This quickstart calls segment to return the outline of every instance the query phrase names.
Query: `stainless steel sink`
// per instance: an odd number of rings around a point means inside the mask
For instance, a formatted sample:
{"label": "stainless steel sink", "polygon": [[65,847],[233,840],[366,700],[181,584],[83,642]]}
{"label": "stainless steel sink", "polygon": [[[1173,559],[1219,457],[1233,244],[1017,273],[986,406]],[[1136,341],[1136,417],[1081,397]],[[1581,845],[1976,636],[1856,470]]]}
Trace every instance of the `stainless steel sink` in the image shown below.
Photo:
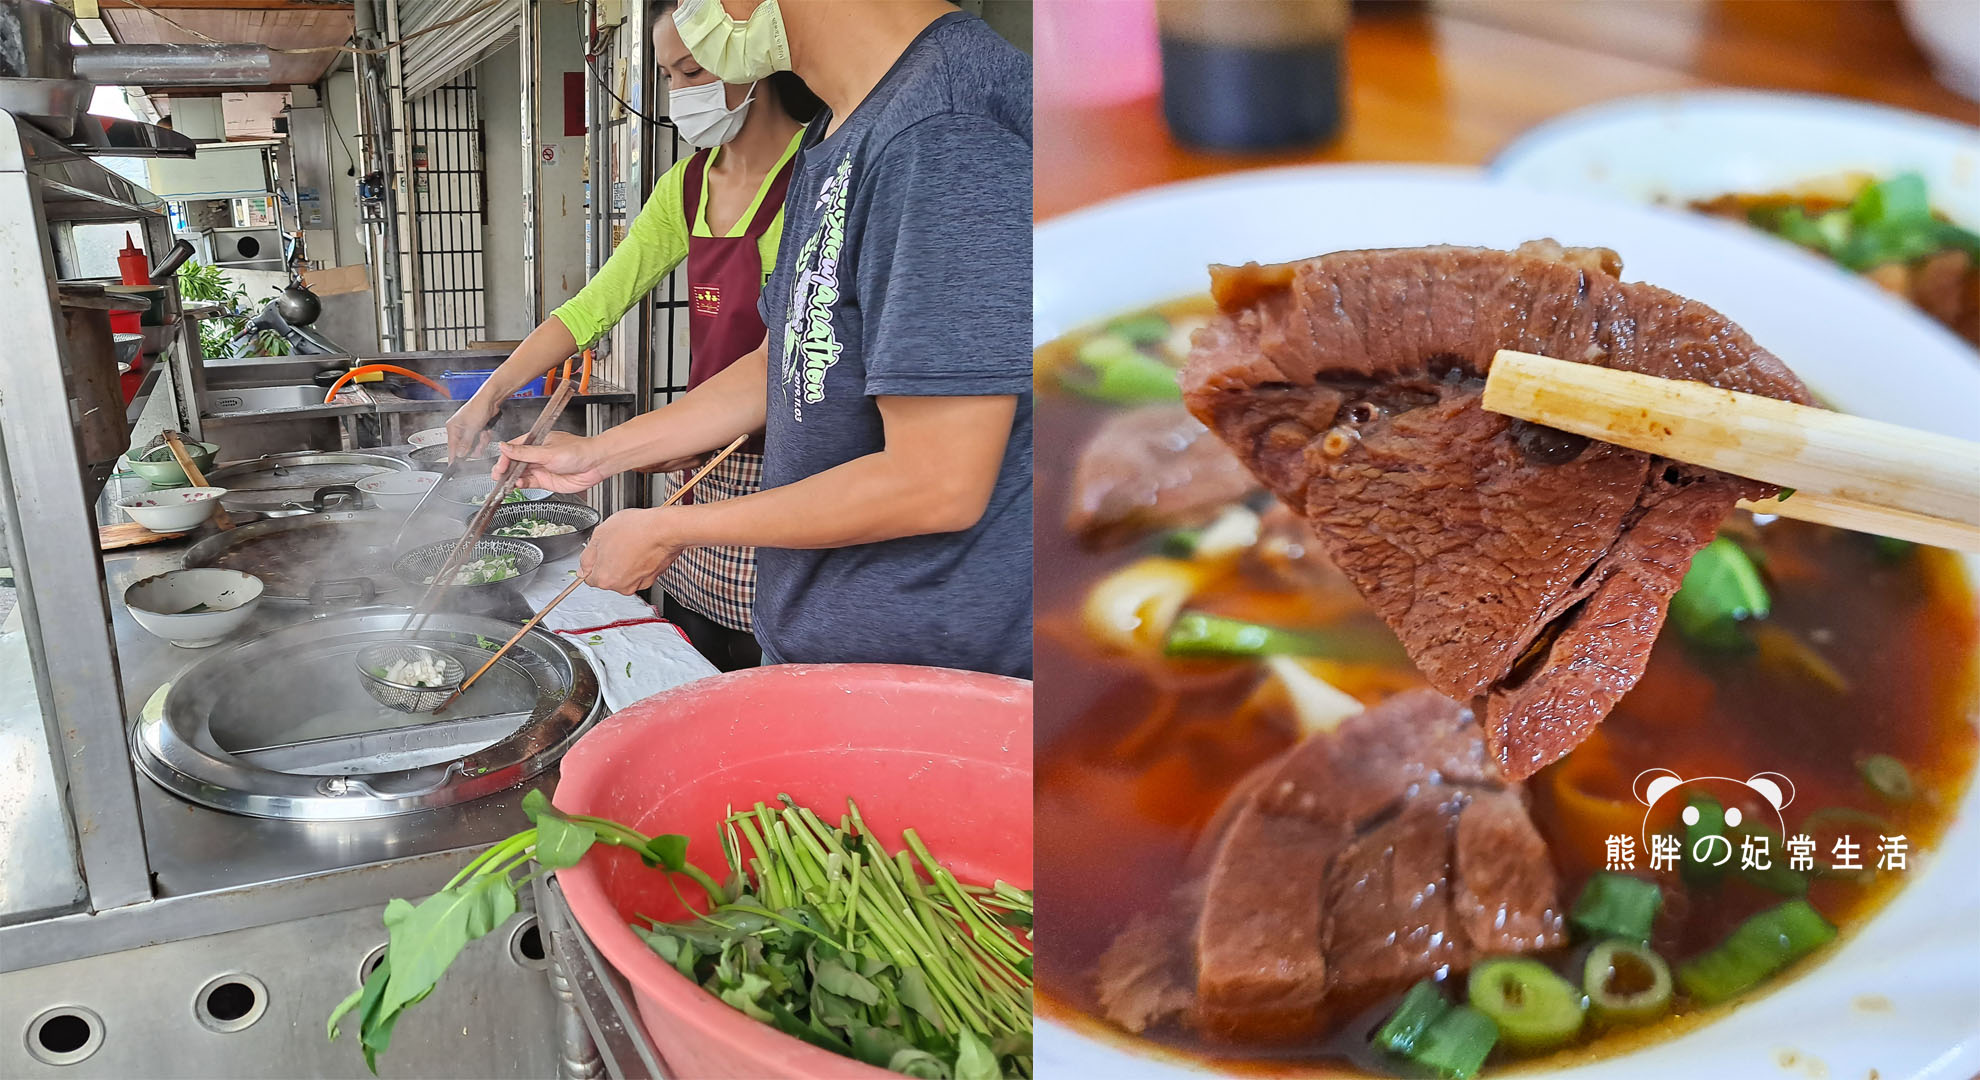
{"label": "stainless steel sink", "polygon": [[222,415],[320,407],[325,404],[325,389],[312,384],[301,385],[255,386],[210,390],[201,395],[202,412],[207,415]]}

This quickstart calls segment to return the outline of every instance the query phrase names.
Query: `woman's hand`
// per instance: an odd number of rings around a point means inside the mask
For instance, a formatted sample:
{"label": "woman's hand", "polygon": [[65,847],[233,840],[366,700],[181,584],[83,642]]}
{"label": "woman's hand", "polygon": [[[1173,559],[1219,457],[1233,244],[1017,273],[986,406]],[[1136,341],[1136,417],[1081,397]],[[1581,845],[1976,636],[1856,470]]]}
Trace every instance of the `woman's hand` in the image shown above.
{"label": "woman's hand", "polygon": [[590,585],[618,593],[633,595],[648,589],[688,545],[677,529],[679,509],[657,508],[621,511],[607,518],[596,527],[581,556],[580,567]]}
{"label": "woman's hand", "polygon": [[450,462],[470,460],[484,448],[489,436],[488,429],[500,411],[486,402],[477,394],[464,403],[445,424]]}
{"label": "woman's hand", "polygon": [[500,444],[500,457],[491,471],[491,476],[498,477],[511,461],[523,462],[527,465],[518,486],[543,488],[562,493],[582,492],[606,480],[613,474],[603,470],[595,441],[566,432],[552,431],[542,443],[534,446],[513,442]]}

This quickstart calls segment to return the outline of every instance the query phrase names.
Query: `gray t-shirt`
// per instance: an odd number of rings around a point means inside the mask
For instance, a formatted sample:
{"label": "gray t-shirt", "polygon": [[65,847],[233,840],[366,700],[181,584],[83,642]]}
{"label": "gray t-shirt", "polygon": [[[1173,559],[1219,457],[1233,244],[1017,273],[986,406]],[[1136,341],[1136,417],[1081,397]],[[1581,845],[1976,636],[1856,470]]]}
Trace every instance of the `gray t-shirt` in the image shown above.
{"label": "gray t-shirt", "polygon": [[953,12],[925,28],[871,93],[828,139],[829,112],[815,119],[796,160],[777,265],[761,294],[770,372],[763,487],[789,484],[885,448],[877,396],[1018,396],[1017,412],[994,492],[982,518],[969,530],[817,551],[760,548],[754,629],[768,662],[889,662],[950,667],[1029,677],[1032,665],[1032,420],[1030,336],[1032,109],[1030,60],[974,17]]}

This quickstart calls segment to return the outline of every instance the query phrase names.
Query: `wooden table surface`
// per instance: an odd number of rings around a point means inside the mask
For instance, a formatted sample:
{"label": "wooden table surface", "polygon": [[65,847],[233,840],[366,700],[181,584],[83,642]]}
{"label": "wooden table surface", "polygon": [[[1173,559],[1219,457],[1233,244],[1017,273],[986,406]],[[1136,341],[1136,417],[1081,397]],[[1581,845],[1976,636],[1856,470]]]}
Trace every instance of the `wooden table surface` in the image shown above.
{"label": "wooden table surface", "polygon": [[1714,87],[1742,87],[1830,94],[1880,102],[1980,125],[1980,107],[1937,83],[1887,0],[1512,0],[1431,6],[1416,4],[1357,10],[1347,43],[1346,119],[1341,134],[1328,146],[1286,154],[1241,156],[1198,152],[1175,144],[1162,119],[1158,95],[1105,106],[1075,106],[1041,97],[1036,116],[1034,217],[1043,219],[1139,188],[1236,169],[1298,162],[1363,161],[1482,164],[1519,133],[1543,120],[1591,103],[1640,93]]}

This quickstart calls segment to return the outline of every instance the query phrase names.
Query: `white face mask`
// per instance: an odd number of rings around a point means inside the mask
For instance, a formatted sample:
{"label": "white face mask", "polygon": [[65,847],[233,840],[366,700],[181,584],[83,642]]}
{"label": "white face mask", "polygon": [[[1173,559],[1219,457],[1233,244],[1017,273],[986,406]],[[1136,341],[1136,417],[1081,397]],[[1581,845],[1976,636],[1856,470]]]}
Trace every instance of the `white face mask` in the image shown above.
{"label": "white face mask", "polygon": [[731,110],[726,104],[726,83],[712,82],[704,84],[671,89],[669,93],[670,118],[682,137],[695,148],[708,148],[721,145],[732,139],[742,126],[754,95],[754,85],[741,103]]}

